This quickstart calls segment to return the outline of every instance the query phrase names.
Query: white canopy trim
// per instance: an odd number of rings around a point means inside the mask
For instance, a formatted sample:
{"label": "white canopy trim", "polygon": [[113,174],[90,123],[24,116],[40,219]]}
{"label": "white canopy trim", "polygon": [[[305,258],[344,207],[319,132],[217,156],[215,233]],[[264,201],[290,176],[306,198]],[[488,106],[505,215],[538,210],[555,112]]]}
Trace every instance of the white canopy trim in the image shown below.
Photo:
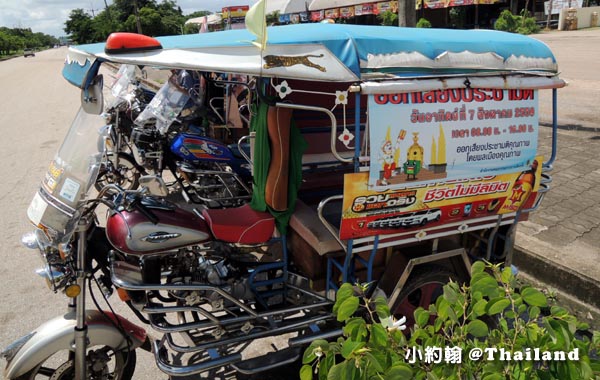
{"label": "white canopy trim", "polygon": [[456,68],[473,69],[500,70],[534,70],[557,71],[557,64],[550,58],[533,58],[521,56],[517,57],[513,55],[509,57],[506,61],[499,55],[493,52],[479,53],[474,53],[466,50],[461,52],[445,52],[432,59],[418,52],[402,52],[390,54],[368,54],[367,61],[361,61],[361,68],[373,69],[382,68],[409,68],[422,67],[436,69]]}
{"label": "white canopy trim", "polygon": [[442,79],[401,79],[390,81],[381,82],[371,81],[361,83],[361,93],[369,95],[372,94],[389,94],[431,91],[443,89],[447,89],[464,88],[468,86],[472,88],[509,89],[546,89],[561,88],[567,85],[565,81],[555,76],[550,77],[542,76],[516,75],[508,76],[478,77],[470,77],[464,76]]}

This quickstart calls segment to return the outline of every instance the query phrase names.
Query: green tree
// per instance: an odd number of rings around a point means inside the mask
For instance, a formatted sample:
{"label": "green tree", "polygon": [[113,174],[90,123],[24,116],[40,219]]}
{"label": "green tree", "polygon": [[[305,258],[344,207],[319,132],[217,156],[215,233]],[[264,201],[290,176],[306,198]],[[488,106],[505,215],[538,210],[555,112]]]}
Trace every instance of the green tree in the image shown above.
{"label": "green tree", "polygon": [[381,25],[388,26],[397,26],[398,24],[398,14],[394,12],[390,11],[384,11],[377,16],[380,21],[381,21]]}
{"label": "green tree", "polygon": [[78,44],[82,44],[96,42],[92,18],[89,14],[85,13],[83,9],[78,8],[71,11],[68,19],[65,23],[65,32],[70,35],[73,41]]}
{"label": "green tree", "polygon": [[426,19],[424,18],[420,18],[416,25],[417,28],[431,28],[432,26],[430,22]]}

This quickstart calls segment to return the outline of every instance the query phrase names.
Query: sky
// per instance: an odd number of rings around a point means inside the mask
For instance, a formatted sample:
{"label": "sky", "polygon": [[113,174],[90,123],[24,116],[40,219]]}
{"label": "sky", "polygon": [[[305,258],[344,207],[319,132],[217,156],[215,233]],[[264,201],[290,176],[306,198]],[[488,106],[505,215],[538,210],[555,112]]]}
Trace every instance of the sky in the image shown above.
{"label": "sky", "polygon": [[[104,0],[0,0],[0,26],[11,28],[30,28],[34,33],[39,32],[58,37],[65,36],[63,28],[72,9],[83,8],[87,13],[92,14],[92,8],[96,13],[104,8]],[[217,11],[226,6],[249,5],[255,4],[256,0],[175,0],[185,15],[193,12],[202,10]],[[107,0],[107,4],[112,4],[112,0]]]}

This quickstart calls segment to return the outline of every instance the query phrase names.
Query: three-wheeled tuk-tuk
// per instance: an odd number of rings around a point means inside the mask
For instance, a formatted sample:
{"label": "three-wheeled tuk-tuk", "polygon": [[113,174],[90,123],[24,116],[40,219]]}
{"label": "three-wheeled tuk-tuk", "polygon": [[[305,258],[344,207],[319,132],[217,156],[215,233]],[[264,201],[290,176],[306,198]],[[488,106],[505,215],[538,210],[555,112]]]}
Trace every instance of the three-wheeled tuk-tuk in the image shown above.
{"label": "three-wheeled tuk-tuk", "polygon": [[[34,377],[37,373],[64,374],[131,377],[135,363],[135,349],[150,343],[159,368],[171,376],[189,375],[226,367],[248,375],[291,363],[300,356],[302,347],[315,338],[331,339],[342,334],[330,311],[336,289],[344,282],[366,282],[386,297],[393,314],[411,319],[415,308],[433,303],[445,282],[466,280],[474,259],[511,264],[516,225],[538,206],[550,185],[556,138],[550,158],[538,156],[538,126],[540,90],[552,90],[554,132],[556,136],[556,90],[566,84],[558,77],[556,60],[546,45],[530,37],[486,30],[472,31],[322,24],[268,27],[268,43],[260,49],[246,30],[154,38],[128,33],[113,33],[105,43],[70,47],[62,75],[82,90],[82,108],[27,213],[38,229],[24,241],[42,252],[49,285],[71,297],[69,313],[48,322],[7,350],[7,378]],[[152,334],[113,313],[86,309],[86,293],[96,283],[107,294],[114,288],[138,318],[152,328]],[[256,340],[277,337],[288,346],[275,352],[265,345],[249,354],[248,346]],[[114,99],[103,107],[103,83],[118,70],[118,76],[105,95]],[[61,366],[52,368],[47,359],[61,351],[69,353]],[[97,216],[97,205],[108,207],[106,219]]]}

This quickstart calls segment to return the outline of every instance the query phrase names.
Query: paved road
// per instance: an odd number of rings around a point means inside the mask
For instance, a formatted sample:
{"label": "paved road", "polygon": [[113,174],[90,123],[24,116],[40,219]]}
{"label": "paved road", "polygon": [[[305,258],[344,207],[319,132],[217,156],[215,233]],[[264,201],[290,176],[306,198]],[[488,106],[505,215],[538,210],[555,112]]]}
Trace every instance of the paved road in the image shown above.
{"label": "paved road", "polygon": [[[0,347],[4,347],[16,338],[27,333],[46,320],[63,312],[66,303],[64,295],[51,293],[40,279],[33,274],[40,262],[36,252],[23,249],[19,243],[20,236],[31,229],[26,218],[25,211],[49,163],[60,144],[79,105],[79,91],[67,83],[60,74],[67,49],[61,48],[38,53],[35,58],[17,58],[0,63],[0,142],[3,154],[3,162],[0,166],[0,230],[5,235],[0,248],[0,287],[3,298],[0,307]],[[595,189],[600,179],[600,160],[596,156],[600,143],[593,128],[600,117],[597,101],[600,97],[600,71],[593,70],[592,61],[596,66],[600,60],[600,28],[589,31],[551,33],[534,36],[549,44],[556,54],[563,76],[572,85],[559,92],[561,123],[569,127],[578,126],[588,128],[583,131],[561,130],[561,149],[556,167],[555,188],[550,193],[541,211],[532,215],[529,234],[556,245],[577,241],[597,254],[600,241],[600,200]],[[155,368],[151,355],[141,352],[135,379],[167,379]],[[557,234],[545,226],[549,223],[564,224],[563,219],[570,220],[574,235],[568,238]],[[549,98],[546,94],[541,103],[542,121],[549,121]],[[580,204],[576,195],[584,191],[596,200],[593,204]],[[588,230],[579,230],[582,226],[578,221],[585,217]],[[547,132],[542,132],[542,144],[547,144]],[[584,170],[580,162],[585,162],[589,170]]]}

